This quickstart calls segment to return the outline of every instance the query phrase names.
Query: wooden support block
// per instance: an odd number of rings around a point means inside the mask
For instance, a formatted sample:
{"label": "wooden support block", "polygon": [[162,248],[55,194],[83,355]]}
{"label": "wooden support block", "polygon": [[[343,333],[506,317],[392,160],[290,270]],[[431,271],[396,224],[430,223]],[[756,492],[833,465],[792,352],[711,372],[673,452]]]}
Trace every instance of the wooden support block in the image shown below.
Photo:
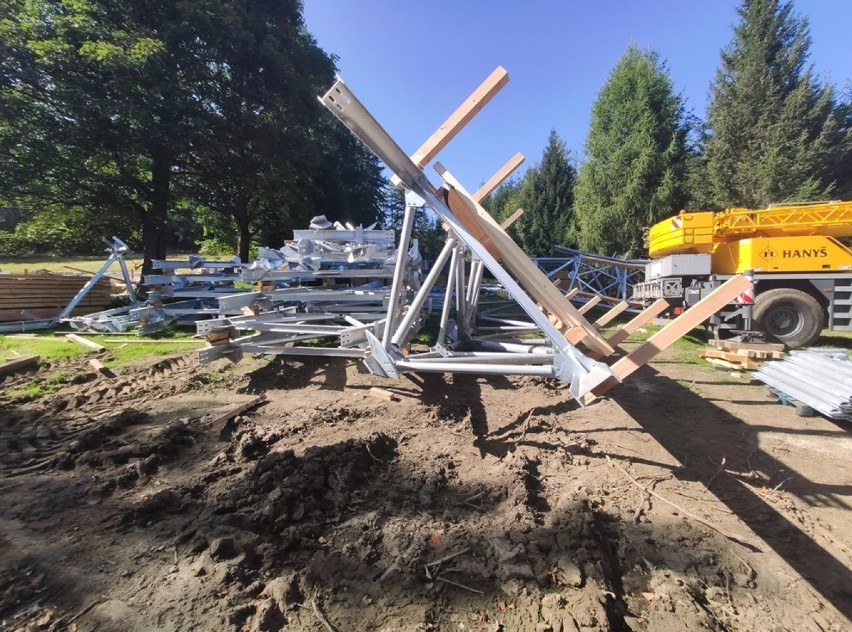
{"label": "wooden support block", "polygon": [[479,203],[492,192],[522,164],[525,159],[523,154],[517,153],[505,164],[478,190],[473,194],[473,198]]}
{"label": "wooden support block", "polygon": [[669,306],[667,300],[660,298],[632,319],[621,328],[609,337],[607,340],[613,347],[619,346],[624,340],[665,311]]}
{"label": "wooden support block", "polygon": [[20,370],[37,367],[40,359],[40,355],[29,355],[13,359],[0,364],[0,375],[6,375],[11,374]]}
{"label": "wooden support block", "polygon": [[599,330],[605,326],[622,313],[629,307],[629,301],[621,301],[614,306],[603,315],[599,319],[593,323],[594,327]]}
{"label": "wooden support block", "polygon": [[71,333],[65,335],[65,338],[71,341],[86,347],[94,351],[101,352],[105,351],[105,347],[91,340],[86,339],[78,335]]}
{"label": "wooden support block", "polygon": [[98,359],[90,359],[88,362],[93,368],[106,377],[110,378],[114,378],[115,374]]}
{"label": "wooden support block", "polygon": [[602,298],[599,294],[587,300],[578,310],[580,314],[584,314],[589,311],[599,303],[601,302]]}
{"label": "wooden support block", "polygon": [[731,370],[731,369],[740,371],[749,370],[755,370],[761,367],[761,363],[746,359],[741,362],[734,362],[721,358],[707,357],[706,360],[713,365],[726,370]]}
{"label": "wooden support block", "polygon": [[231,336],[231,330],[229,329],[227,330],[214,332],[206,335],[205,334],[204,338],[207,342],[212,344],[229,340]]}
{"label": "wooden support block", "polygon": [[538,268],[520,248],[500,227],[487,211],[474,201],[458,180],[438,162],[434,168],[457,196],[449,195],[448,200],[454,200],[467,208],[461,212],[464,216],[459,216],[453,206],[449,205],[451,210],[465,226],[469,230],[484,231],[499,252],[500,258],[519,283],[544,309],[549,314],[557,318],[564,323],[572,325],[584,333],[583,342],[588,348],[593,349],[604,355],[610,355],[614,350],[555,286],[549,278]]}
{"label": "wooden support block", "polygon": [[371,387],[369,393],[370,396],[378,398],[387,401],[400,401],[400,398],[395,394],[385,389],[380,388],[376,387]]}
{"label": "wooden support block", "polygon": [[524,209],[518,208],[514,213],[503,221],[500,226],[504,231],[508,229],[512,224],[524,214]]}
{"label": "wooden support block", "polygon": [[715,289],[711,293],[677,317],[653,335],[645,342],[626,356],[615,362],[611,368],[614,377],[600,384],[584,397],[584,403],[589,403],[635,371],[687,333],[699,325],[724,306],[752,287],[752,282],[742,275],[736,275]]}
{"label": "wooden support block", "polygon": [[499,250],[492,242],[490,237],[476,215],[467,205],[457,191],[450,189],[447,195],[447,205],[456,217],[463,223],[465,227],[471,234],[475,238],[482,244],[491,255],[498,259],[502,258]]}
{"label": "wooden support block", "polygon": [[266,401],[266,395],[262,394],[250,400],[231,409],[227,412],[206,423],[213,425],[225,422],[240,414],[249,410]]}

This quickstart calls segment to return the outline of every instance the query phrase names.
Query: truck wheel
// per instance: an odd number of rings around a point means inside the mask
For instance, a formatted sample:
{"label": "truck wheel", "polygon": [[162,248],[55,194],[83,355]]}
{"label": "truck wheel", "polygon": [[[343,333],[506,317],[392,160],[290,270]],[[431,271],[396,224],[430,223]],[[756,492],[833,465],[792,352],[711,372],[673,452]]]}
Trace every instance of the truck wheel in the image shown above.
{"label": "truck wheel", "polygon": [[753,312],[753,319],[758,329],[762,330],[769,337],[783,343],[790,349],[810,345],[815,342],[824,326],[824,317],[822,308],[815,298],[799,290],[783,288],[775,288],[760,294],[756,297]]}

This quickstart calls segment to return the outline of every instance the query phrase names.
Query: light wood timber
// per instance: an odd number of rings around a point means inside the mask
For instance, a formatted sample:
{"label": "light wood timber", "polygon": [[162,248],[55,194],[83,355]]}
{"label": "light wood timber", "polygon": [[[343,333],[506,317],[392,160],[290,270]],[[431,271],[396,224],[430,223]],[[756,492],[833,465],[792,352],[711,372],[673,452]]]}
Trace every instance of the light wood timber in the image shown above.
{"label": "light wood timber", "polygon": [[665,311],[669,306],[668,302],[661,297],[644,310],[638,314],[630,321],[610,336],[607,340],[612,346],[617,347],[626,339],[631,335]]}
{"label": "light wood timber", "polygon": [[714,340],[707,341],[709,345],[728,351],[752,350],[762,352],[784,352],[785,346],[780,343],[750,343],[738,342],[730,340]]}
{"label": "light wood timber", "polygon": [[474,238],[481,243],[492,256],[499,259],[501,256],[499,249],[495,246],[487,232],[477,219],[475,213],[465,202],[456,190],[450,189],[447,193],[447,204],[454,214],[465,226]]}
{"label": "light wood timber", "polygon": [[736,275],[724,283],[657,332],[641,345],[624,357],[616,361],[611,367],[613,377],[597,386],[584,396],[584,403],[588,404],[625,378],[650,361],[654,357],[704,321],[739,295],[752,287],[752,282],[743,275]]}
{"label": "light wood timber", "polygon": [[524,214],[524,209],[519,208],[510,216],[501,222],[500,226],[504,231],[508,229],[514,222]]}
{"label": "light wood timber", "polygon": [[629,307],[629,302],[625,301],[621,301],[615,305],[610,309],[596,321],[592,325],[599,330],[605,326],[622,313]]}
{"label": "light wood timber", "polygon": [[5,375],[13,373],[17,371],[32,367],[37,367],[40,359],[40,355],[29,355],[15,358],[0,364],[0,375]]}
{"label": "light wood timber", "polygon": [[596,306],[602,300],[602,296],[597,295],[587,300],[578,310],[580,314],[584,314],[586,313]]}
{"label": "light wood timber", "polygon": [[524,162],[525,158],[519,151],[508,161],[484,184],[473,194],[473,198],[479,203],[495,189]]}
{"label": "light wood timber", "polygon": [[564,296],[548,277],[544,274],[500,227],[487,211],[474,201],[458,180],[439,163],[434,166],[441,177],[458,195],[448,197],[448,201],[459,200],[466,209],[450,207],[451,211],[458,217],[468,230],[484,230],[499,252],[496,256],[502,260],[528,293],[541,304],[547,313],[554,316],[564,323],[574,326],[579,332],[580,338],[587,347],[609,356],[614,350]]}
{"label": "light wood timber", "polygon": [[65,338],[71,341],[86,347],[94,351],[101,352],[105,351],[105,347],[91,340],[86,339],[73,333],[65,334]]}
{"label": "light wood timber", "polygon": [[396,394],[384,389],[377,387],[371,387],[369,391],[369,395],[386,401],[400,401],[400,398]]}
{"label": "light wood timber", "polygon": [[[490,100],[507,84],[509,79],[508,72],[499,65],[480,85],[420,147],[411,157],[412,161],[419,167],[424,168]],[[401,186],[401,181],[395,174],[391,180],[395,187]]]}

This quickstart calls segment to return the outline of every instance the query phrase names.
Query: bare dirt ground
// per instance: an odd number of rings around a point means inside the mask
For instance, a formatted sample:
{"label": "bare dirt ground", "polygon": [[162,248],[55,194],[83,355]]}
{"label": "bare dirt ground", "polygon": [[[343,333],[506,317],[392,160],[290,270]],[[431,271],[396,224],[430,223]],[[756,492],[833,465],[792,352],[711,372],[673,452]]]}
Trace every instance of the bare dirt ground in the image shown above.
{"label": "bare dirt ground", "polygon": [[[111,379],[89,371],[83,361],[42,370],[76,371],[79,383],[32,402],[6,402],[0,422],[0,630],[468,630],[472,631],[689,630],[823,631],[848,629],[852,603],[852,437],[849,426],[803,417],[765,397],[763,388],[701,366],[659,361],[636,374],[602,400],[582,410],[556,384],[532,379],[431,376],[423,383],[379,381],[346,361],[255,360],[197,368],[188,355],[122,369]],[[263,391],[269,401],[229,422],[215,418]],[[371,385],[398,391],[402,401],[387,402],[368,395]],[[3,384],[4,389],[33,377],[24,375]]]}

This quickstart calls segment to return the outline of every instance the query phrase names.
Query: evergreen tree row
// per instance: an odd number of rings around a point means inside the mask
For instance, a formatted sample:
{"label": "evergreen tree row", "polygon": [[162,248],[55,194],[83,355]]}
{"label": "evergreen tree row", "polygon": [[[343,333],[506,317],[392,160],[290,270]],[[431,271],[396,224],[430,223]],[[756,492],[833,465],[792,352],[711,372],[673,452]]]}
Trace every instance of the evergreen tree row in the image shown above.
{"label": "evergreen tree row", "polygon": [[807,20],[796,14],[792,3],[780,0],[743,0],[731,43],[721,51],[721,65],[712,84],[706,123],[685,112],[683,97],[676,92],[668,70],[655,52],[630,47],[614,68],[593,105],[584,161],[576,170],[559,136],[552,132],[540,163],[520,179],[505,184],[485,202],[490,212],[502,218],[523,207],[526,215],[515,224],[516,237],[531,256],[549,255],[553,245],[559,243],[606,255],[645,256],[644,234],[651,225],[684,209],[718,210],[731,207],[762,208],[774,203],[852,198],[852,103],[838,97],[835,87],[818,77],[807,57],[811,43]]}

